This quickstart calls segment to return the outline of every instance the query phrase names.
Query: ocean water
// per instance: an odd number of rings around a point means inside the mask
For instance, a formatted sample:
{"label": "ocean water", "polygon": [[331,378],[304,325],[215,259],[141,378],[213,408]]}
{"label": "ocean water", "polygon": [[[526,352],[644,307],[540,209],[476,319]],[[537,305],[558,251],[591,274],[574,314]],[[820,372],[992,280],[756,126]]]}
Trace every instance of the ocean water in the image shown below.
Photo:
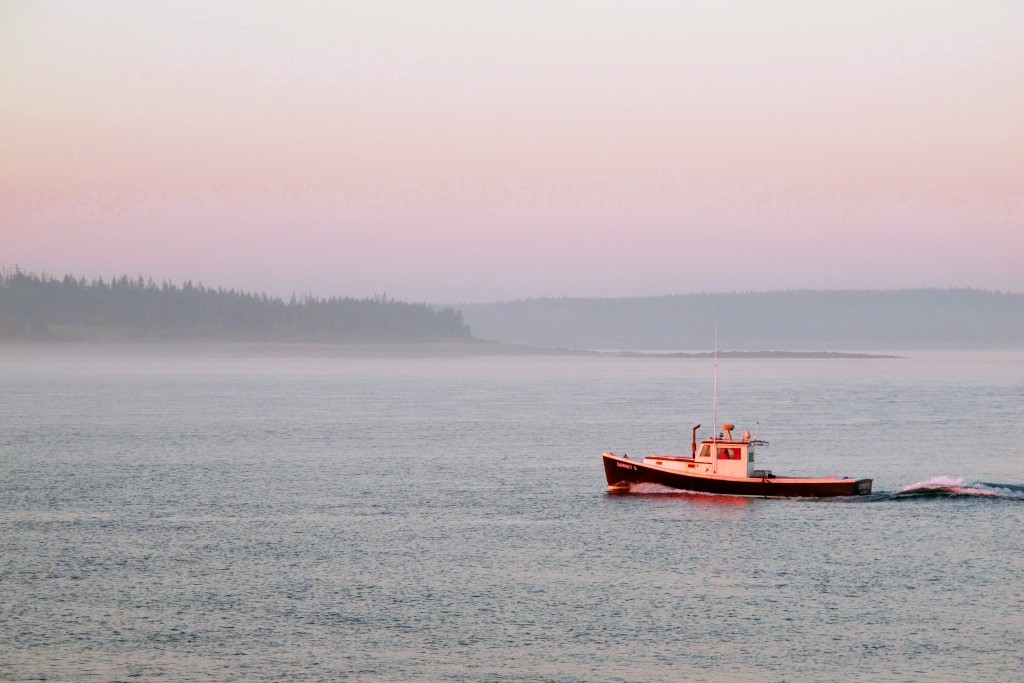
{"label": "ocean water", "polygon": [[770,441],[758,461],[779,474],[874,476],[874,496],[817,501],[716,497],[644,487],[622,495],[607,491],[600,452],[688,453],[691,425],[712,423],[712,366],[703,360],[569,357],[365,358],[207,352],[0,349],[0,681],[101,681],[990,681],[1018,679],[1024,666],[1024,353],[913,353],[887,360],[720,360],[717,415]]}

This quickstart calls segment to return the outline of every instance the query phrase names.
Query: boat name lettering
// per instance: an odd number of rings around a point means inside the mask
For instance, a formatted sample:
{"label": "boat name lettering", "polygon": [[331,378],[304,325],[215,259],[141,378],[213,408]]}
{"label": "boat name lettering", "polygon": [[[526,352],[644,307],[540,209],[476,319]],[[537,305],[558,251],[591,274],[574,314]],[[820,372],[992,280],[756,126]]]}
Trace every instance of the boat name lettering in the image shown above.
{"label": "boat name lettering", "polygon": [[636,470],[637,468],[636,466],[616,461],[616,464],[618,467],[630,470]]}

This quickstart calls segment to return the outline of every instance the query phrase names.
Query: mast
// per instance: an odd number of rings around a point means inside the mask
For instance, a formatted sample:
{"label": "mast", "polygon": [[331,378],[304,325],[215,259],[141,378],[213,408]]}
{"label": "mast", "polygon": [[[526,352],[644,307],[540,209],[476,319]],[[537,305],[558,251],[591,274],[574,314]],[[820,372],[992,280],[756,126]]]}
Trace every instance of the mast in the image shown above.
{"label": "mast", "polygon": [[714,366],[713,411],[712,434],[712,440],[717,442],[718,427],[717,416],[717,372],[718,368],[717,359],[718,352],[717,329],[717,322],[714,327]]}

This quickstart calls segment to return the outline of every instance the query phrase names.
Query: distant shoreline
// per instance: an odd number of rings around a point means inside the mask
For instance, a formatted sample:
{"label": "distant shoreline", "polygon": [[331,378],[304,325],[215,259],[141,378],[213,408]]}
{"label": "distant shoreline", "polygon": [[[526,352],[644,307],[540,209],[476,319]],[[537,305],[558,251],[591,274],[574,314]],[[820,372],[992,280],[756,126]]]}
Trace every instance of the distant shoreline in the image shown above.
{"label": "distant shoreline", "polygon": [[[813,359],[896,359],[902,357],[897,355],[823,351],[763,351],[721,351],[717,353],[718,357],[735,359],[740,358],[775,359],[798,359],[802,358]],[[627,351],[623,352],[615,352],[614,355],[629,357],[633,356],[646,357],[665,357],[706,359],[715,357],[715,352],[645,352],[643,353]]]}
{"label": "distant shoreline", "polygon": [[[282,342],[73,342],[40,342],[8,341],[0,343],[1,350],[46,351],[79,351],[105,355],[160,355],[181,356],[202,355],[218,357],[246,355],[250,356],[330,358],[334,357],[369,358],[447,358],[501,356],[638,358],[643,359],[706,359],[714,357],[714,352],[598,350],[540,347],[484,341],[406,343],[346,344]],[[901,357],[896,355],[824,351],[755,350],[751,351],[718,351],[718,357],[726,359],[892,359]]]}
{"label": "distant shoreline", "polygon": [[556,298],[477,304],[463,304],[456,307],[476,337],[534,346],[575,348],[709,350],[715,346],[713,326],[718,328],[719,349],[777,350],[797,349],[874,351],[978,349],[1009,350],[1024,348],[1024,293],[1007,293],[968,289],[922,289],[914,290],[805,290],[762,292],[685,294],[629,298]]}

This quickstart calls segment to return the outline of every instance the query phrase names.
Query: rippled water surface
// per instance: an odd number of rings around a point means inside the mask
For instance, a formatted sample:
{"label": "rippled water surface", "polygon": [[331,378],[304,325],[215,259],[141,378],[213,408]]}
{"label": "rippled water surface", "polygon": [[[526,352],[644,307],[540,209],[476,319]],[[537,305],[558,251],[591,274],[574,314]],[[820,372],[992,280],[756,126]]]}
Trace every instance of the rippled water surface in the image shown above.
{"label": "rippled water surface", "polygon": [[0,680],[352,681],[989,681],[1014,679],[1024,670],[1024,356],[1017,354],[921,353],[894,360],[722,360],[719,365],[719,415],[771,441],[758,460],[779,474],[874,476],[873,497],[821,501],[728,498],[643,488],[624,495],[607,491],[599,453],[688,452],[691,425],[711,423],[711,366],[705,360],[624,358],[337,358],[204,355],[41,352],[8,347],[0,357]]}

